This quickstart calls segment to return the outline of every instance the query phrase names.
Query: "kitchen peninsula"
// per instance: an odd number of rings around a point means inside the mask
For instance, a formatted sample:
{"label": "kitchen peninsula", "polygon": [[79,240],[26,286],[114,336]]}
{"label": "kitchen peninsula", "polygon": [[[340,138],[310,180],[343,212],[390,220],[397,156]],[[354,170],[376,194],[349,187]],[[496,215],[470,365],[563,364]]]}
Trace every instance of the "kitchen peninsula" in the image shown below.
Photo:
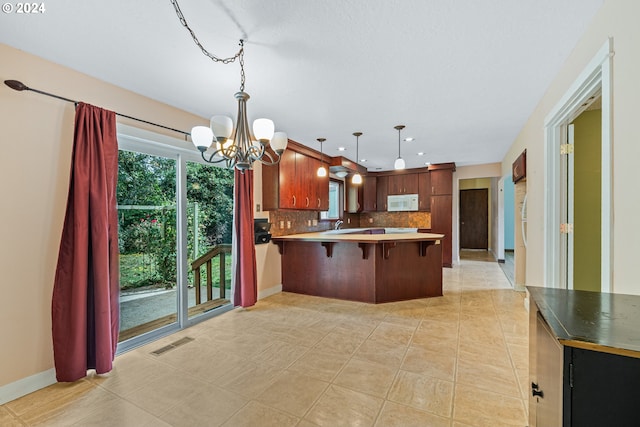
{"label": "kitchen peninsula", "polygon": [[442,296],[442,234],[415,232],[395,232],[379,228],[347,229],[275,237],[271,240],[277,244],[281,255],[283,291],[371,303],[380,303],[438,296]]}

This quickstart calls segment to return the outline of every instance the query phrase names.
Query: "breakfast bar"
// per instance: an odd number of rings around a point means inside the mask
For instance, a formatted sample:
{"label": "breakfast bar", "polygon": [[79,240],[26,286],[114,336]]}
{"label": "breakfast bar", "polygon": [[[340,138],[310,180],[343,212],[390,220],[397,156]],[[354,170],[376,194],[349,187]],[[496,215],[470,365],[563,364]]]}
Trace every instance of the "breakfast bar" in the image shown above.
{"label": "breakfast bar", "polygon": [[442,234],[415,232],[390,232],[378,228],[337,230],[273,237],[272,241],[278,246],[281,255],[283,291],[370,303],[380,303],[438,296],[442,296]]}

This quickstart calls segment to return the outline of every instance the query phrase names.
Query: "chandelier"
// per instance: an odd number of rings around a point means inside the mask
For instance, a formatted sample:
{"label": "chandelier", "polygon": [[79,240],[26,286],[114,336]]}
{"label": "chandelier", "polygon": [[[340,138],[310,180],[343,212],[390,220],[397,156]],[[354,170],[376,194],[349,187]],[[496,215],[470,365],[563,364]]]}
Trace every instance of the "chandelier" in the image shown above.
{"label": "chandelier", "polygon": [[[209,127],[203,126],[195,126],[191,132],[192,142],[201,153],[203,160],[209,163],[215,163],[226,162],[227,168],[236,168],[243,172],[247,169],[251,169],[254,162],[259,161],[266,165],[275,165],[279,163],[282,155],[287,146],[288,140],[286,133],[282,132],[274,132],[275,128],[273,121],[263,118],[256,119],[253,124],[253,135],[248,125],[246,103],[250,97],[248,93],[244,92],[245,81],[244,60],[244,40],[240,40],[240,49],[233,57],[225,58],[219,58],[207,51],[200,42],[193,31],[188,25],[176,0],[170,0],[181,23],[190,33],[195,43],[205,55],[214,61],[226,64],[239,60],[241,81],[239,91],[234,95],[238,103],[235,128],[231,117],[215,115],[211,118]],[[214,151],[209,150],[215,138],[216,144]]]}

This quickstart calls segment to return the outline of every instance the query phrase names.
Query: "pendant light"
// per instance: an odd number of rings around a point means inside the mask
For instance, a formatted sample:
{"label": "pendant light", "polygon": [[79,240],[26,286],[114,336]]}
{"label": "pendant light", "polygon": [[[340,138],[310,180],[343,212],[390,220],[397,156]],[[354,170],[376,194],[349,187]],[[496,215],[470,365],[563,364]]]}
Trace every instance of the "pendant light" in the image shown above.
{"label": "pendant light", "polygon": [[394,167],[396,170],[400,170],[405,169],[405,162],[402,158],[400,153],[401,131],[405,126],[403,125],[398,125],[394,127],[398,132],[398,158],[395,160]]}
{"label": "pendant light", "polygon": [[323,138],[316,138],[318,139],[316,140],[320,142],[321,152],[321,165],[318,169],[317,172],[317,176],[320,177],[326,177],[327,175],[327,170],[325,166],[323,155],[323,142],[327,139]]}
{"label": "pendant light", "polygon": [[[362,132],[354,132],[353,135],[356,136],[356,165],[359,166],[358,162],[359,148],[359,138],[362,134]],[[352,184],[353,184],[357,185],[362,184],[362,176],[358,173],[360,172],[356,171],[352,178]]]}

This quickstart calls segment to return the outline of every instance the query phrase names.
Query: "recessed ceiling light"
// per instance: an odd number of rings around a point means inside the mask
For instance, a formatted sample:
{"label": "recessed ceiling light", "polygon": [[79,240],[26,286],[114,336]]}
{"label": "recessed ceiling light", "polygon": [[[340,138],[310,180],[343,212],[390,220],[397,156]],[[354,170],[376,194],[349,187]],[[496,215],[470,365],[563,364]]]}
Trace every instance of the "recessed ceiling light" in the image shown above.
{"label": "recessed ceiling light", "polygon": [[360,162],[364,162],[363,163],[368,161],[366,160],[368,159],[362,158],[364,159],[360,159]]}
{"label": "recessed ceiling light", "polygon": [[426,166],[430,165],[430,162],[425,162],[425,165],[428,165]]}
{"label": "recessed ceiling light", "polygon": [[338,151],[346,151],[346,148],[344,147],[338,147]]}
{"label": "recessed ceiling light", "polygon": [[415,139],[412,137],[408,137],[404,139],[404,141],[409,142],[413,141]]}
{"label": "recessed ceiling light", "polygon": [[423,152],[418,152],[417,155],[420,156],[424,156],[425,153]]}
{"label": "recessed ceiling light", "polygon": [[381,170],[383,168],[379,167],[374,168],[377,170]]}

